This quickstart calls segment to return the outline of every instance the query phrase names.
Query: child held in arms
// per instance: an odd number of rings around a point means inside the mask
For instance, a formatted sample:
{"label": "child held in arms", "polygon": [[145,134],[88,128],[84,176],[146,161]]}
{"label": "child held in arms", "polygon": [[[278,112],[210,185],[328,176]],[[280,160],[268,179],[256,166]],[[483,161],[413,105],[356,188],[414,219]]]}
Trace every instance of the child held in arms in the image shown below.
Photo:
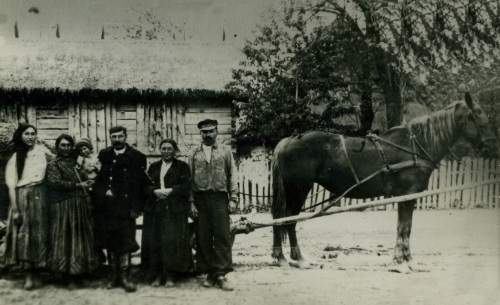
{"label": "child held in arms", "polygon": [[77,150],[78,154],[77,162],[77,166],[79,169],[82,168],[87,172],[88,179],[94,181],[100,169],[100,164],[97,158],[93,153],[93,146],[89,138],[80,138],[75,142],[75,146]]}

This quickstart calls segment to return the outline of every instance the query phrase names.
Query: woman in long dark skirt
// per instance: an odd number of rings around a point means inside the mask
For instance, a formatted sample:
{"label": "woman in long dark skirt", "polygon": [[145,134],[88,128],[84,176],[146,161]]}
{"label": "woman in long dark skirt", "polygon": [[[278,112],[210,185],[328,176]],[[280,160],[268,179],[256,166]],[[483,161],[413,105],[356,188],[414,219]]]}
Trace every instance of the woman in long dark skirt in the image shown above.
{"label": "woman in long dark skirt", "polygon": [[162,160],[152,163],[148,170],[148,174],[152,181],[152,185],[147,190],[150,197],[145,209],[143,240],[143,249],[147,254],[142,257],[144,265],[149,269],[149,275],[155,278],[152,285],[156,287],[161,285],[163,275],[165,279],[165,287],[173,287],[176,274],[190,271],[192,267],[192,256],[188,228],[189,204],[188,200],[191,175],[187,163],[176,159],[175,156],[178,151],[177,143],[171,139],[165,139],[160,144]]}
{"label": "woman in long dark skirt", "polygon": [[90,205],[88,192],[92,185],[87,176],[85,170],[76,168],[76,157],[72,154],[74,143],[72,137],[63,133],[56,141],[55,145],[58,157],[48,164],[46,182],[49,187],[51,210],[51,236],[52,244],[49,258],[50,268],[54,271],[63,273],[68,279],[68,289],[76,288],[77,283],[86,281],[85,275],[89,274],[97,267],[98,263],[94,250],[93,232],[89,214]]}
{"label": "woman in long dark skirt", "polygon": [[15,152],[9,160],[6,166],[5,175],[10,201],[4,256],[5,265],[17,265],[26,271],[26,281],[23,289],[29,290],[41,285],[39,271],[47,267],[48,261],[50,230],[49,216],[50,210],[46,188],[44,181],[47,166],[48,154],[40,145],[36,145],[37,131],[33,125],[25,124],[20,124],[13,136],[14,148]]}

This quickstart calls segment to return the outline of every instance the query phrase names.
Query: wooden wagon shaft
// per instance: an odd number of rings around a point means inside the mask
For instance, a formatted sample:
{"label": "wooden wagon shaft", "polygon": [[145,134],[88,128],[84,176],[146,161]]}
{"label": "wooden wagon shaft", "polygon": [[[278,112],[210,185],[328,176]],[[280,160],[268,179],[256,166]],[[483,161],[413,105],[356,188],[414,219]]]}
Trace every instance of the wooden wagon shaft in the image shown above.
{"label": "wooden wagon shaft", "polygon": [[[464,186],[464,185],[430,191],[426,191],[397,197],[387,198],[366,203],[349,206],[332,208],[328,211],[321,210],[321,211],[310,213],[303,213],[300,215],[277,219],[265,223],[247,222],[233,224],[231,228],[234,234],[247,233],[255,229],[278,225],[285,225],[299,222],[314,218],[360,209],[381,206],[393,203],[403,202],[437,194],[456,191],[473,188],[485,185],[499,183],[498,179],[489,180]],[[341,199],[338,197],[337,201]]]}

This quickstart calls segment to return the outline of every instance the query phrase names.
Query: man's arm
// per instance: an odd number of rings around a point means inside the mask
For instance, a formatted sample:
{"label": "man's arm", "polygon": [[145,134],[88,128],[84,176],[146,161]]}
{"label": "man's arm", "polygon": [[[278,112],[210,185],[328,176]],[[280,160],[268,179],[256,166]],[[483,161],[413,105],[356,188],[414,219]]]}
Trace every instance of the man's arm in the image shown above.
{"label": "man's arm", "polygon": [[228,179],[229,189],[229,195],[230,201],[232,201],[237,204],[238,202],[238,183],[237,185],[238,174],[234,159],[232,155],[231,149],[227,149],[227,153],[229,161],[228,163],[229,165],[229,175]]}
{"label": "man's arm", "polygon": [[198,216],[198,212],[194,203],[193,185],[194,183],[194,158],[195,152],[192,153],[188,155],[188,165],[191,175],[190,174],[191,181],[189,189],[189,196],[188,200],[190,204],[190,213],[192,218],[196,218]]}

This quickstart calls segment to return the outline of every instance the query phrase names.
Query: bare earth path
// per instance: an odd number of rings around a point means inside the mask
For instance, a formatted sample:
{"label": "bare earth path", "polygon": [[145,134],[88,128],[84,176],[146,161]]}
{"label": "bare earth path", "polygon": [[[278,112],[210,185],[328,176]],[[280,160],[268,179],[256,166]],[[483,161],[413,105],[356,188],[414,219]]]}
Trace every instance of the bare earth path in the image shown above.
{"label": "bare earth path", "polygon": [[[307,221],[298,225],[298,234],[302,251],[314,263],[312,269],[300,270],[292,266],[289,270],[282,270],[275,266],[270,256],[272,237],[270,228],[260,229],[247,235],[238,235],[233,250],[235,272],[229,276],[236,285],[236,291],[224,292],[214,288],[207,289],[200,287],[202,279],[194,277],[181,280],[174,289],[154,288],[140,283],[138,293],[128,295],[120,289],[106,290],[95,284],[91,288],[69,291],[57,284],[51,284],[41,289],[29,292],[21,291],[22,279],[0,280],[0,304],[114,304],[118,305],[191,304],[369,304],[500,304],[500,209],[492,210],[465,210],[415,211],[411,243],[415,267],[421,271],[408,274],[389,272],[395,237],[397,212],[352,212]],[[258,215],[258,219],[266,219],[270,215]]]}

